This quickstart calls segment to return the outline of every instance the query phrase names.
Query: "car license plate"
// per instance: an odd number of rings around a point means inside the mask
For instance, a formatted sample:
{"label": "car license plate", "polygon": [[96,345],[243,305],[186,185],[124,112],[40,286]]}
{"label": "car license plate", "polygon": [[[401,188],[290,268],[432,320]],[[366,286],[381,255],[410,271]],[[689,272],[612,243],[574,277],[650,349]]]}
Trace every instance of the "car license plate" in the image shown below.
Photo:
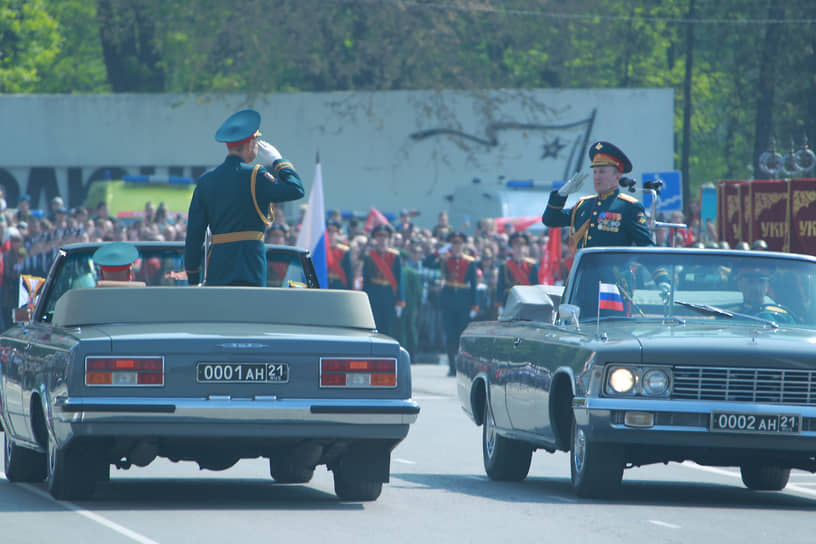
{"label": "car license plate", "polygon": [[197,367],[197,381],[201,383],[284,383],[288,382],[288,364],[276,362],[256,363],[198,362]]}
{"label": "car license plate", "polygon": [[710,428],[712,431],[742,433],[785,434],[799,434],[801,429],[801,415],[775,414],[764,414],[729,412],[713,412],[711,416]]}

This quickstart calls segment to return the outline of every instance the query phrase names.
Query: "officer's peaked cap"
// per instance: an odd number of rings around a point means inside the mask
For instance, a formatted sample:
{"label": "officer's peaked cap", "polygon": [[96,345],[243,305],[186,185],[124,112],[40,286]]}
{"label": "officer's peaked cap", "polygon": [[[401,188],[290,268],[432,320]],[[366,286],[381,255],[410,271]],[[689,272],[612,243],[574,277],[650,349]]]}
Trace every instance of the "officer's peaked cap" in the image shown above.
{"label": "officer's peaked cap", "polygon": [[251,138],[256,135],[260,127],[261,117],[259,113],[252,109],[244,109],[230,116],[218,129],[215,136],[216,141],[227,143],[234,143]]}
{"label": "officer's peaked cap", "polygon": [[126,242],[113,242],[104,245],[97,249],[93,255],[93,261],[98,265],[102,267],[123,267],[128,266],[135,262],[139,256],[137,248],[131,244]]}
{"label": "officer's peaked cap", "polygon": [[602,141],[598,141],[590,146],[589,151],[589,157],[591,161],[591,166],[606,166],[604,165],[615,166],[622,173],[629,173],[632,169],[632,164],[624,152],[614,145],[608,142]]}

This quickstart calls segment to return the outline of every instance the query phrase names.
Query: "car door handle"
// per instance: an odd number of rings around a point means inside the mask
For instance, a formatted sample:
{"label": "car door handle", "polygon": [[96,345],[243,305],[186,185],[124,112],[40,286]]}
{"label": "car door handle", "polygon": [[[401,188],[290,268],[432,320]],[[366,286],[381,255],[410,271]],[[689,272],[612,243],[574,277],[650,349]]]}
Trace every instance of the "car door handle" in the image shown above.
{"label": "car door handle", "polygon": [[522,340],[520,337],[516,337],[513,342],[513,345],[514,349],[519,348],[517,347],[521,344]]}

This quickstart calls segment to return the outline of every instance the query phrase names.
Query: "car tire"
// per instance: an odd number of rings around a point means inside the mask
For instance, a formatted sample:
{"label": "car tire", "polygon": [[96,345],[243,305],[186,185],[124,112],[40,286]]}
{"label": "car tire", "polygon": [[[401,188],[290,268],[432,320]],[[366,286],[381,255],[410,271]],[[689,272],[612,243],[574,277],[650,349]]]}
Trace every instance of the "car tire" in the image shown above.
{"label": "car tire", "polygon": [[49,432],[48,445],[46,484],[49,492],[55,499],[64,500],[86,499],[92,496],[95,490],[96,482],[94,466],[94,458],[75,448],[58,448],[53,438]]}
{"label": "car tire", "polygon": [[524,442],[510,439],[500,436],[496,430],[496,424],[489,404],[486,400],[482,437],[483,462],[486,473],[491,480],[502,481],[521,481],[525,479],[529,471],[533,448]]}
{"label": "car tire", "polygon": [[42,453],[17,445],[9,438],[8,434],[4,434],[4,470],[7,480],[11,482],[40,482],[45,478],[46,472],[46,458]]}
{"label": "car tire", "polygon": [[779,491],[785,488],[788,483],[791,469],[771,465],[751,464],[747,464],[740,467],[742,481],[747,488],[760,491]]}
{"label": "car tire", "polygon": [[622,446],[596,442],[588,439],[583,430],[579,428],[573,419],[570,453],[571,479],[574,492],[580,497],[591,498],[603,498],[611,496],[620,486],[624,468],[624,459]]}
{"label": "car tire", "polygon": [[341,469],[337,468],[333,470],[334,487],[336,495],[342,500],[347,501],[374,501],[380,496],[382,489],[382,482],[363,479],[358,477],[353,477]]}
{"label": "car tire", "polygon": [[310,482],[314,473],[314,467],[301,467],[293,466],[289,463],[278,463],[271,459],[269,459],[271,477],[278,483],[285,484],[301,484]]}

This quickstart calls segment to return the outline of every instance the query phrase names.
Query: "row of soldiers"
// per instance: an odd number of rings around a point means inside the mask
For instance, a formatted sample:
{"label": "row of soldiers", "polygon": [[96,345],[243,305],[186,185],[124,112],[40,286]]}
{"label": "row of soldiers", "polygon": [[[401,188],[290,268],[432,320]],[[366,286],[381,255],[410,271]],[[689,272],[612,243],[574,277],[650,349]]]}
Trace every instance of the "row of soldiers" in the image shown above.
{"label": "row of soldiers", "polygon": [[[509,290],[516,285],[531,285],[537,283],[538,268],[535,260],[529,257],[529,236],[522,232],[513,233],[509,239],[510,256],[498,267],[495,294],[492,300],[479,296],[479,284],[485,273],[477,259],[464,253],[466,235],[458,231],[447,236],[447,244],[422,259],[422,266],[439,270],[442,287],[438,298],[445,338],[445,349],[449,364],[449,375],[455,375],[454,361],[460,335],[469,322],[489,309],[479,307],[483,304],[495,304],[493,315],[500,315]],[[396,336],[397,320],[407,324],[407,334],[411,335],[410,329],[416,329],[416,309],[406,307],[406,265],[408,257],[389,245],[394,230],[389,224],[374,226],[371,235],[373,243],[362,257],[362,290],[368,294],[377,327],[383,333]],[[329,234],[328,265],[329,289],[354,289],[352,254],[349,246],[343,242],[341,224],[331,221],[326,225]],[[410,346],[415,343],[407,339],[406,344]]]}

